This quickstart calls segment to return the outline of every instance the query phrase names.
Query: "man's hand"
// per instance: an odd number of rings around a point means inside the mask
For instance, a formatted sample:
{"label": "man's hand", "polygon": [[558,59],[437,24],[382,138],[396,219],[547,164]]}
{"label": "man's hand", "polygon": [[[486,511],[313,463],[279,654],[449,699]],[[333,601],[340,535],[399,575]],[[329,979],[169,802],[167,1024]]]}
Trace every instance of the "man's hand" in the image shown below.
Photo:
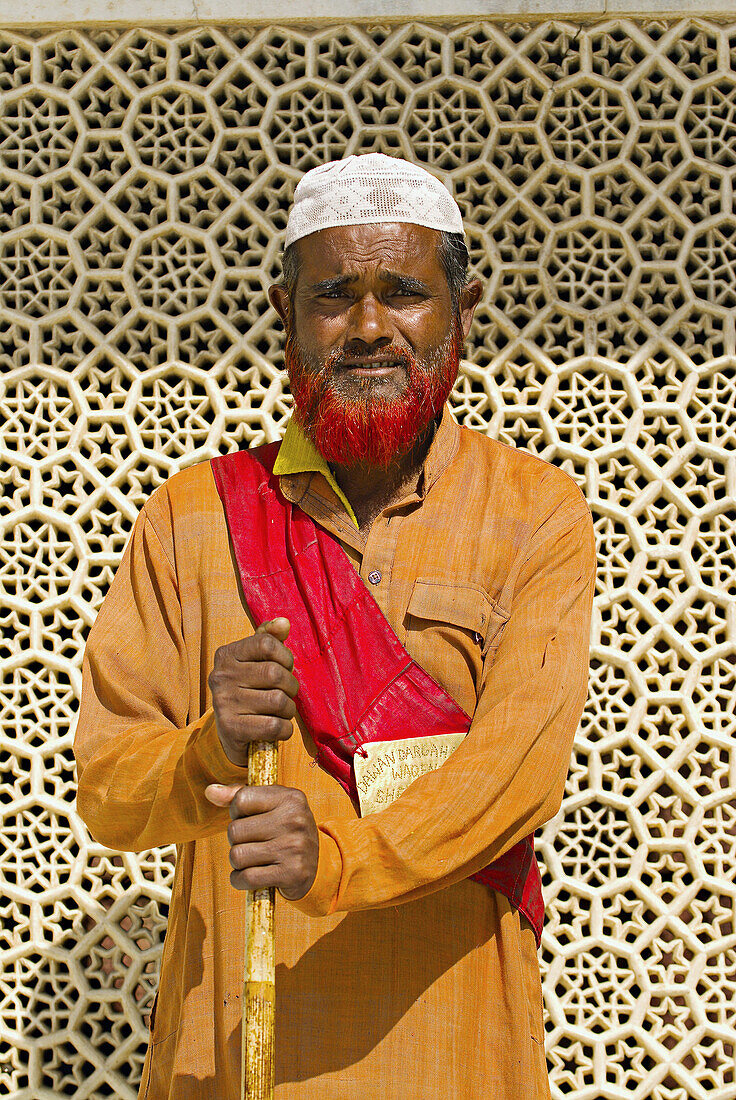
{"label": "man's hand", "polygon": [[305,895],[313,884],[317,870],[319,843],[317,826],[305,795],[299,790],[281,786],[225,786],[214,784],[206,788],[205,795],[215,806],[229,806],[232,821],[228,828],[228,838],[231,845],[230,862],[234,869],[230,875],[230,882],[237,890],[255,890],[275,886],[290,900],[297,900]]}
{"label": "man's hand", "polygon": [[296,714],[296,707],[293,701],[300,685],[292,673],[294,661],[292,652],[283,644],[291,626],[286,618],[277,618],[259,626],[253,636],[220,647],[215,653],[214,667],[208,679],[212,697],[218,735],[224,751],[231,762],[240,766],[247,766],[248,747],[251,742],[287,740],[293,732],[291,720]]}

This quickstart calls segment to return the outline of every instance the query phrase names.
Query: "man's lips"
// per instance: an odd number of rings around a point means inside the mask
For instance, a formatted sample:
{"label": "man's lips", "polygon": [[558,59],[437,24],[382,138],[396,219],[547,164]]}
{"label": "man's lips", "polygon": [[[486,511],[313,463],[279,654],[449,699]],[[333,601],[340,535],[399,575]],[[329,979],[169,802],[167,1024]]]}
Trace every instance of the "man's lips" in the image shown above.
{"label": "man's lips", "polygon": [[359,376],[382,377],[389,375],[399,368],[405,369],[407,364],[403,359],[396,357],[383,357],[381,358],[344,360],[339,363],[338,369],[346,371]]}

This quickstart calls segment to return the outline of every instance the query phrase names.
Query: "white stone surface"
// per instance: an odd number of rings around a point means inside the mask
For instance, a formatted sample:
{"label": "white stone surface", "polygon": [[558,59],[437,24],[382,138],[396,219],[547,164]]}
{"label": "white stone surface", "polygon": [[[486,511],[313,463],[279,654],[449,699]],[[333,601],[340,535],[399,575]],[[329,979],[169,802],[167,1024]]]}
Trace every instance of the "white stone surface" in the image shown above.
{"label": "white stone surface", "polygon": [[[296,7],[293,0],[163,0],[154,7],[149,0],[62,0],[46,5],[34,0],[0,0],[0,25],[7,26],[111,23],[148,24],[177,24],[203,22],[300,22],[318,19],[335,20],[336,8],[334,0],[304,0]],[[586,0],[437,0],[352,0],[348,19],[377,18],[395,20],[508,16],[513,15],[527,16],[562,15],[582,17],[619,13],[634,15],[696,14],[736,17],[736,0]]]}
{"label": "white stone surface", "polygon": [[553,1097],[734,1099],[736,790],[734,653],[736,649],[736,261],[733,27],[689,17],[649,34],[634,19],[562,16],[507,35],[502,22],[459,17],[422,31],[399,19],[388,36],[324,19],[318,27],[205,23],[98,33],[99,28],[0,34],[0,461],[7,470],[0,514],[0,721],[5,768],[0,769],[0,1007],[2,1096],[20,1100],[136,1099],[176,857],[171,847],[117,855],[92,841],[75,811],[72,742],[84,641],[140,506],[169,475],[219,452],[280,437],[290,410],[279,334],[265,292],[277,272],[284,217],[298,177],[316,164],[354,152],[392,152],[429,167],[449,184],[464,213],[474,267],[486,285],[452,405],[459,423],[554,462],[583,488],[595,519],[599,562],[590,691],[560,814],[539,833],[548,912],[543,953]]}

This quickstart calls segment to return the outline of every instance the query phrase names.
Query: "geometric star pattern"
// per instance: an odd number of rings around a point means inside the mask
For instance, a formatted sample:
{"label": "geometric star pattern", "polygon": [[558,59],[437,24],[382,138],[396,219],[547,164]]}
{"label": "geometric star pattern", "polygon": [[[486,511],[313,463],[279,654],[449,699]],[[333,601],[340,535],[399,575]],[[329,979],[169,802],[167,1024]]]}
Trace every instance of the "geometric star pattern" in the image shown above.
{"label": "geometric star pattern", "polygon": [[580,484],[593,511],[600,562],[592,636],[590,689],[560,814],[537,837],[548,910],[541,953],[552,1095],[607,1100],[736,1099],[736,670],[736,26],[707,19],[563,20],[291,26],[0,33],[0,372],[2,503],[0,508],[2,835],[0,842],[0,1082],[18,1100],[136,1096],[168,909],[175,852],[115,853],[92,841],[75,812],[73,742],[84,642],[143,500],[173,472],[219,453],[278,437],[291,410],[279,332],[265,292],[278,273],[286,212],[300,175],[323,160],[371,150],[406,157],[441,176],[463,208],[473,269],[485,287],[451,403],[461,423],[560,465]]}

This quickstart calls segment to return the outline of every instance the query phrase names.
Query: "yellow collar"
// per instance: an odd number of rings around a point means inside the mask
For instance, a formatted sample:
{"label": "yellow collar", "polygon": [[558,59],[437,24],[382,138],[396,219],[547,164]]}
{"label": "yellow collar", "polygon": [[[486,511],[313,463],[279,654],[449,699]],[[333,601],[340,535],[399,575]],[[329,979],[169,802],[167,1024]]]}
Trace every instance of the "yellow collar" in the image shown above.
{"label": "yellow collar", "polygon": [[277,476],[313,472],[322,474],[345,507],[356,528],[360,526],[347,498],[339,486],[329,465],[310,440],[301,430],[292,416],[287,425],[281,445],[272,470]]}

